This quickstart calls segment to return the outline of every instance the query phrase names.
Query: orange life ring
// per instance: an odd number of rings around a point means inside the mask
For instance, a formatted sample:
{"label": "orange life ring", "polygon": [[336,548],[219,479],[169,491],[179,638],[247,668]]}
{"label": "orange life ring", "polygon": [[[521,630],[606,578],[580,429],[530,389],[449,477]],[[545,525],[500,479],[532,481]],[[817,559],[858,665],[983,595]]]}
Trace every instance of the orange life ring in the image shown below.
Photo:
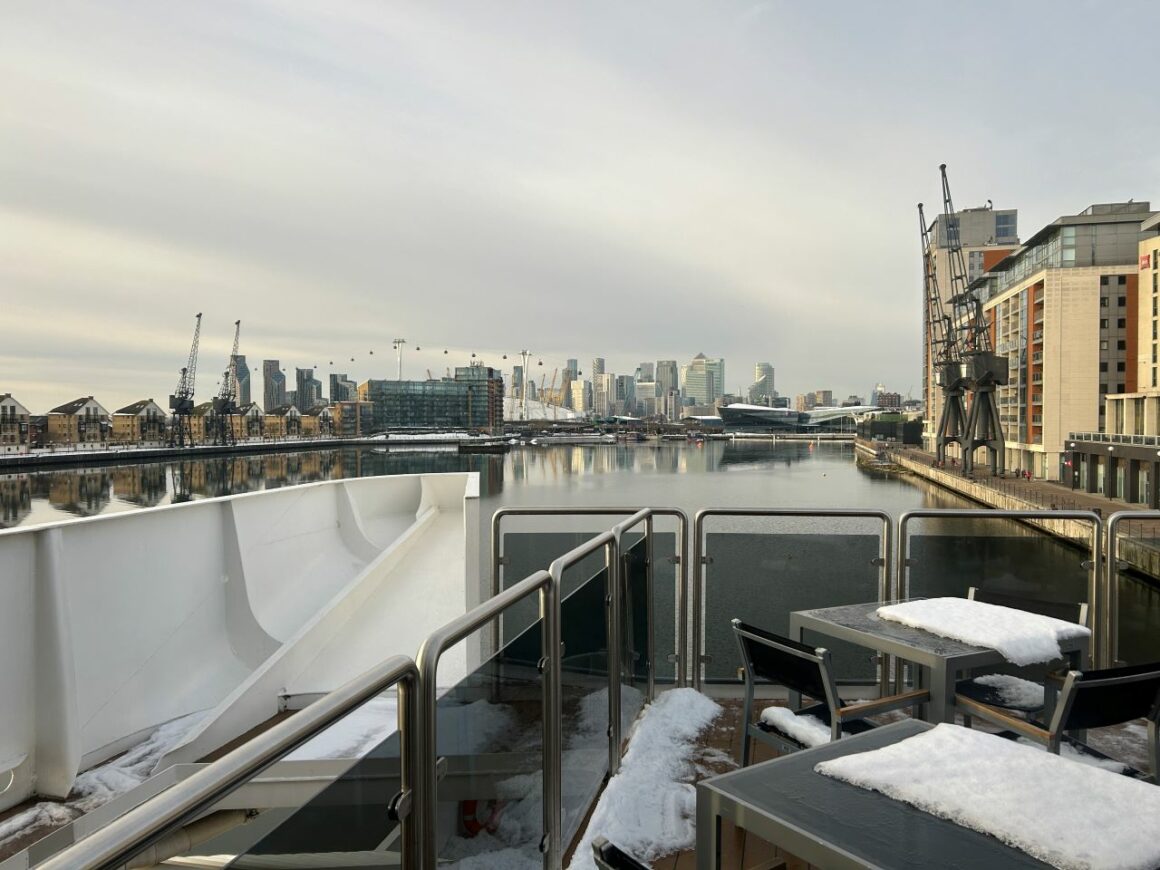
{"label": "orange life ring", "polygon": [[470,800],[460,801],[460,816],[467,837],[476,837],[482,830],[492,835],[497,831],[506,802],[502,800],[488,800],[484,801]]}

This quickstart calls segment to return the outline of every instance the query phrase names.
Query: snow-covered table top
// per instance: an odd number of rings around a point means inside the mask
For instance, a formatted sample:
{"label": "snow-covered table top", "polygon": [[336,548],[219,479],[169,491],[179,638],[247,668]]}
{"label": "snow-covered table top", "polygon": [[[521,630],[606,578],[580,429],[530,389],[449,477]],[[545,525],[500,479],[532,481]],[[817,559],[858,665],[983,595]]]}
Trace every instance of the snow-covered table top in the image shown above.
{"label": "snow-covered table top", "polygon": [[911,601],[879,607],[875,613],[881,618],[973,645],[995,649],[1009,661],[1020,666],[1057,660],[1062,657],[1060,640],[1090,636],[1090,630],[1082,625],[1002,606],[962,598],[946,597]]}
{"label": "snow-covered table top", "polygon": [[954,725],[941,724],[930,730],[878,749],[824,761],[813,768],[820,774],[880,793],[967,828],[990,835],[1058,868],[1154,868],[1160,865],[1160,787],[1056,756],[1041,749]]}

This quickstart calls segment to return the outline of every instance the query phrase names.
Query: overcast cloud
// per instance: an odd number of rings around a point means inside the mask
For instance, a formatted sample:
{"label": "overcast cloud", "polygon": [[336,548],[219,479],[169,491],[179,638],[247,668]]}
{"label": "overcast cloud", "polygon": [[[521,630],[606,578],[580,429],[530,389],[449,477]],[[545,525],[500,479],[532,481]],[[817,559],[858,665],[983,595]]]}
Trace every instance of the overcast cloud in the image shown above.
{"label": "overcast cloud", "polygon": [[1095,201],[1160,198],[1152,5],[1141,3],[625,3],[161,2],[33,2],[6,2],[0,17],[0,384],[37,413],[90,392],[111,409],[148,396],[164,404],[187,353],[196,312],[204,312],[198,398],[214,393],[238,317],[249,364],[278,357],[292,378],[296,364],[365,378],[395,376],[391,338],[406,337],[405,377],[422,377],[477,356],[506,370],[525,346],[551,371],[569,358],[606,357],[609,371],[629,374],[641,360],[724,356],[729,390],[747,387],[756,361],[773,362],[782,394],[825,388],[865,396],[877,380],[903,393],[920,391],[920,279],[915,202],[937,211],[939,162],[948,162],[956,206],[1018,207],[1021,236]]}

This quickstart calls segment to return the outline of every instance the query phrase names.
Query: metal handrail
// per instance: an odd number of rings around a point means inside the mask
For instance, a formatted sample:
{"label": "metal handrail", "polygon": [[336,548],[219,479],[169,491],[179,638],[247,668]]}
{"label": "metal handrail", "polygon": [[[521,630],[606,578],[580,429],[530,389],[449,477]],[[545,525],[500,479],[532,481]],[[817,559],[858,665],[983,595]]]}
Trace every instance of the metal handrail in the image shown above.
{"label": "metal handrail", "polygon": [[[692,595],[692,647],[693,687],[700,692],[702,683],[702,648],[703,590],[705,581],[703,535],[705,518],[717,516],[799,518],[822,517],[879,519],[883,524],[879,562],[879,600],[883,600],[889,589],[891,570],[893,525],[891,516],[885,510],[861,509],[716,508],[699,510],[694,516]],[[884,666],[881,670],[880,688],[884,688],[884,682],[887,678],[887,670]]]}
{"label": "metal handrail", "polygon": [[291,717],[236,748],[222,758],[123,815],[97,831],[37,865],[40,870],[92,870],[118,867],[160,839],[166,832],[195,818],[282,758],[328,728],[335,721],[395,684],[398,688],[398,724],[401,741],[401,789],[394,808],[402,826],[402,854],[404,866],[418,855],[419,832],[416,818],[409,812],[411,793],[418,779],[418,758],[411,740],[418,730],[417,709],[413,697],[419,676],[415,663],[407,656],[394,656],[354,678]]}
{"label": "metal handrail", "polygon": [[1106,544],[1105,585],[1107,605],[1101,625],[1101,656],[1100,661],[1109,667],[1115,666],[1118,660],[1119,644],[1119,588],[1118,575],[1121,564],[1118,557],[1119,543],[1118,527],[1122,521],[1139,520],[1160,520],[1160,511],[1129,511],[1114,512],[1106,521]]}
{"label": "metal handrail", "polygon": [[[678,539],[677,552],[674,557],[678,566],[678,574],[676,610],[678,619],[676,661],[678,687],[685,687],[688,683],[689,658],[688,653],[688,594],[689,574],[688,563],[690,522],[686,512],[678,508],[655,508],[648,508],[654,517],[674,517],[678,523]],[[493,514],[491,538],[492,560],[492,595],[496,594],[499,590],[503,559],[501,548],[501,529],[504,517],[512,516],[630,516],[641,509],[610,506],[584,507],[546,506],[501,508]],[[498,635],[495,640],[498,646]]]}
{"label": "metal handrail", "polygon": [[893,598],[909,598],[909,570],[910,560],[907,554],[908,524],[915,519],[1001,519],[1021,521],[1035,520],[1054,521],[1075,521],[1091,524],[1089,551],[1090,558],[1082,564],[1088,571],[1089,626],[1093,631],[1092,657],[1097,666],[1107,666],[1099,641],[1103,622],[1109,618],[1107,607],[1106,573],[1101,566],[1101,540],[1103,528],[1100,516],[1091,511],[1067,510],[989,510],[967,509],[921,509],[903,513],[899,518],[896,562],[897,573]]}
{"label": "metal handrail", "polygon": [[545,729],[542,751],[544,800],[543,819],[545,834],[541,846],[549,867],[559,867],[562,857],[559,777],[560,773],[560,622],[559,579],[547,571],[538,571],[440,628],[423,640],[416,657],[419,680],[419,701],[420,707],[418,741],[419,774],[415,783],[416,804],[423,836],[418,851],[420,868],[436,867],[435,844],[437,797],[437,766],[436,712],[438,663],[444,651],[497,618],[505,610],[538,592],[543,629],[541,635],[542,658],[540,666],[547,679],[543,713]]}

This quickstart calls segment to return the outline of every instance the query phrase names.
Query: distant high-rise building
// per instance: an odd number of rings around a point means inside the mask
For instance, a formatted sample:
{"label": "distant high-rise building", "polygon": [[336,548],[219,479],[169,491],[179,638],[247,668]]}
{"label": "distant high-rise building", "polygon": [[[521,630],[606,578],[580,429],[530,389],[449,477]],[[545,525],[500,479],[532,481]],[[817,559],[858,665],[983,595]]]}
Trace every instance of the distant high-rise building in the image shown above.
{"label": "distant high-rise building", "polygon": [[572,403],[572,409],[583,414],[592,410],[592,394],[591,383],[585,380],[576,380],[571,383]]}
{"label": "distant high-rise building", "polygon": [[598,416],[607,417],[613,413],[614,389],[614,375],[610,373],[603,373],[592,376],[592,410]]}
{"label": "distant high-rise building", "polygon": [[628,375],[617,375],[615,379],[614,391],[615,412],[626,415],[635,415],[636,411],[635,377]]}
{"label": "distant high-rise building", "polygon": [[578,359],[571,358],[566,361],[565,371],[570,373],[570,380],[575,381],[579,376]]}
{"label": "distant high-rise building", "polygon": [[296,394],[295,405],[299,411],[308,411],[322,402],[322,383],[314,377],[313,368],[296,368]]}
{"label": "distant high-rise building", "polygon": [[267,412],[287,404],[286,377],[281,369],[279,360],[267,360],[263,360],[263,393],[264,403],[263,410]]}
{"label": "distant high-rise building", "polygon": [[514,398],[518,399],[522,398],[524,383],[524,366],[522,365],[514,365],[512,371],[511,394]]}
{"label": "distant high-rise building", "polygon": [[677,362],[673,360],[659,360],[656,365],[655,378],[659,397],[666,397],[671,391],[679,391],[680,387]]}
{"label": "distant high-rise building", "polygon": [[881,383],[877,383],[870,394],[870,405],[879,406],[879,394],[886,391],[885,385]]}
{"label": "distant high-rise building", "polygon": [[724,359],[708,359],[703,353],[699,353],[685,368],[685,376],[684,395],[698,405],[711,405],[716,399],[724,394]]}
{"label": "distant high-rise building", "polygon": [[605,374],[605,358],[595,357],[592,361],[590,373],[590,377],[594,379],[599,375]]}
{"label": "distant high-rise building", "polygon": [[330,403],[353,401],[357,400],[357,386],[355,382],[349,379],[345,373],[339,374],[331,373],[329,377],[330,396],[329,397]]}
{"label": "distant high-rise building", "polygon": [[749,403],[768,405],[777,395],[775,388],[775,371],[773,365],[767,362],[760,362],[755,364],[755,373],[754,382],[749,389],[748,399]]}
{"label": "distant high-rise building", "polygon": [[655,365],[651,362],[641,362],[637,368],[634,377],[637,382],[648,381],[655,381]]}
{"label": "distant high-rise building", "polygon": [[251,394],[250,371],[244,354],[237,354],[232,357],[237,385],[237,403],[239,407],[244,407],[251,403]]}
{"label": "distant high-rise building", "polygon": [[832,407],[834,404],[832,390],[816,390],[814,396],[814,407]]}
{"label": "distant high-rise building", "polygon": [[795,396],[794,405],[794,410],[801,412],[813,410],[816,406],[816,393],[808,393]]}

